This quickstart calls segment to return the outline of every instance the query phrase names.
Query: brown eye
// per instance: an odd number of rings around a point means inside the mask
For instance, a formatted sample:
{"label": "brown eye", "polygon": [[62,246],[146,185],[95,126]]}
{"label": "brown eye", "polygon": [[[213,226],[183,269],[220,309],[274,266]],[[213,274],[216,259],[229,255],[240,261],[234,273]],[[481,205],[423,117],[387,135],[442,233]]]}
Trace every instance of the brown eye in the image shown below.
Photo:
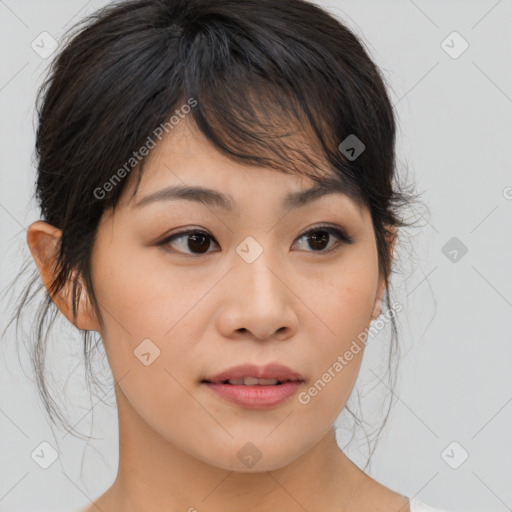
{"label": "brown eye", "polygon": [[[180,253],[186,255],[203,255],[214,251],[209,251],[213,243],[218,246],[213,236],[207,232],[199,230],[189,230],[176,233],[166,238],[156,245],[164,247],[166,251],[174,253]],[[349,244],[353,243],[353,239],[349,236],[340,228],[331,226],[319,226],[304,233],[298,240],[305,239],[309,249],[305,252],[329,253],[344,244]]]}
{"label": "brown eye", "polygon": [[[214,240],[212,236],[206,232],[195,230],[190,230],[174,234],[161,242],[157,245],[163,246],[171,252],[177,252],[187,254],[206,254],[211,245],[211,242]],[[168,249],[169,246],[178,247],[178,250]]]}
{"label": "brown eye", "polygon": [[316,231],[311,233],[309,237],[309,241],[310,247],[316,250],[323,250],[328,244],[330,236],[330,233],[326,231]]}
{"label": "brown eye", "polygon": [[[344,244],[349,244],[353,243],[353,239],[347,235],[344,231],[336,227],[330,226],[318,226],[301,235],[298,240],[305,239],[308,247],[313,250],[306,252],[313,252],[328,253]],[[329,242],[334,239],[338,239],[336,244],[336,240],[329,246]]]}

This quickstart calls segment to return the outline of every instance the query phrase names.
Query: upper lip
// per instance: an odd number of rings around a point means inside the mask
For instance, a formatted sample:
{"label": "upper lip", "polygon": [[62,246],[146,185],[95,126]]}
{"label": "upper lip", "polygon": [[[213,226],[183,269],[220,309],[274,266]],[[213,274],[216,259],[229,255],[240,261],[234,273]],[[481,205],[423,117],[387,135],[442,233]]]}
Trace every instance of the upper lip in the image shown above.
{"label": "upper lip", "polygon": [[218,383],[234,379],[240,379],[246,377],[252,377],[262,379],[276,379],[279,381],[304,380],[302,375],[281,364],[272,363],[264,366],[259,366],[248,364],[238,366],[230,368],[214,376],[203,379],[203,382]]}

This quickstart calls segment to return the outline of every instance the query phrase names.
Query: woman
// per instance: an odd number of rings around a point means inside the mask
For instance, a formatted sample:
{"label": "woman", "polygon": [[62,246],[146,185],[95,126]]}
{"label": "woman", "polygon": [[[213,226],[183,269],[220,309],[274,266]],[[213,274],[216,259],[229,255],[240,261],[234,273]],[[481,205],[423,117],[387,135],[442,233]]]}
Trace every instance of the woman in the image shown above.
{"label": "woman", "polygon": [[[84,352],[89,354],[93,332],[99,333],[114,377],[119,423],[119,466],[115,481],[86,511],[184,510],[193,511],[434,511],[421,502],[387,488],[358,468],[338,446],[333,425],[346,404],[359,372],[370,323],[383,317],[394,326],[400,303],[390,304],[389,283],[398,228],[406,226],[398,211],[416,198],[398,187],[395,174],[395,118],[381,74],[354,33],[313,3],[297,0],[136,0],[114,3],[84,21],[57,56],[39,95],[36,149],[38,158],[37,194],[43,219],[30,225],[26,239],[48,295],[38,326],[54,306],[84,334]],[[42,393],[50,416],[59,416],[50,394]],[[40,328],[34,351],[45,347]],[[45,375],[39,372],[41,390],[46,390]]]}

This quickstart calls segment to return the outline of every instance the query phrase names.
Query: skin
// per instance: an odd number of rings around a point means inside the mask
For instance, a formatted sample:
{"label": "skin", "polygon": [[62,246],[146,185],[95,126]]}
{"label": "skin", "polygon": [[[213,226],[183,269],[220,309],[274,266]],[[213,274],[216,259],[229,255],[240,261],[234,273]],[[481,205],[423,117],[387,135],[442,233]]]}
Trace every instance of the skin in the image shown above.
{"label": "skin", "polygon": [[[301,373],[306,381],[300,391],[308,390],[379,314],[385,281],[378,271],[377,248],[369,210],[339,193],[327,195],[310,204],[284,213],[279,207],[286,193],[309,188],[315,183],[305,177],[241,165],[220,154],[188,121],[182,121],[151,153],[136,196],[131,200],[135,180],[129,180],[116,213],[109,211],[102,217],[92,255],[92,279],[99,306],[98,313],[84,291],[76,319],[72,317],[70,284],[52,298],[61,311],[77,327],[100,332],[116,383],[120,441],[118,474],[112,486],[86,510],[137,512],[145,510],[229,512],[252,511],[409,511],[407,498],[385,487],[361,471],[337,446],[333,424],[345,405],[356,381],[365,347],[305,406],[295,396],[279,406],[263,410],[250,410],[225,402],[199,381],[237,364],[280,362]],[[140,208],[134,206],[141,198],[170,185],[183,183],[211,188],[232,196],[238,210],[230,213],[210,205],[185,200],[156,202]],[[47,289],[53,277],[52,267],[61,230],[39,220],[28,228],[27,242]],[[325,222],[337,224],[355,239],[353,244],[344,244],[331,234],[327,248],[318,250],[303,233]],[[164,247],[155,245],[166,236],[186,229],[207,231],[212,237],[206,254],[195,254],[187,245],[187,234]],[[250,235],[264,250],[250,265],[235,250]],[[161,354],[147,367],[134,354],[134,350],[148,337]],[[262,456],[254,466],[248,468],[236,455],[247,442],[253,443]]]}

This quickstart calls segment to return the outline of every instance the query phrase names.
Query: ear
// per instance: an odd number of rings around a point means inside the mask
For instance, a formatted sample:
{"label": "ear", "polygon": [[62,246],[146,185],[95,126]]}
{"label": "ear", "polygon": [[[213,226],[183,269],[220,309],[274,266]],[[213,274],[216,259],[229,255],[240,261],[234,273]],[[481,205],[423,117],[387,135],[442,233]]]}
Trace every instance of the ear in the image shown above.
{"label": "ear", "polygon": [[[382,274],[379,279],[379,283],[375,301],[374,308],[371,319],[372,321],[377,319],[380,315],[382,311],[383,296],[386,289],[386,285],[385,280]],[[394,227],[387,227],[386,236],[386,241],[388,245],[389,249],[390,257],[390,262],[389,269],[391,269],[391,264],[393,260],[394,250],[396,240],[397,236],[397,229]]]}
{"label": "ear", "polygon": [[[48,293],[50,293],[50,287],[56,277],[55,268],[62,234],[61,230],[43,221],[36,221],[27,228],[27,243]],[[100,326],[89,299],[83,281],[79,278],[79,285],[81,289],[80,298],[76,318],[73,318],[72,298],[73,282],[77,272],[73,272],[64,286],[58,293],[52,295],[52,300],[63,314],[72,324],[81,329],[99,331]]]}

